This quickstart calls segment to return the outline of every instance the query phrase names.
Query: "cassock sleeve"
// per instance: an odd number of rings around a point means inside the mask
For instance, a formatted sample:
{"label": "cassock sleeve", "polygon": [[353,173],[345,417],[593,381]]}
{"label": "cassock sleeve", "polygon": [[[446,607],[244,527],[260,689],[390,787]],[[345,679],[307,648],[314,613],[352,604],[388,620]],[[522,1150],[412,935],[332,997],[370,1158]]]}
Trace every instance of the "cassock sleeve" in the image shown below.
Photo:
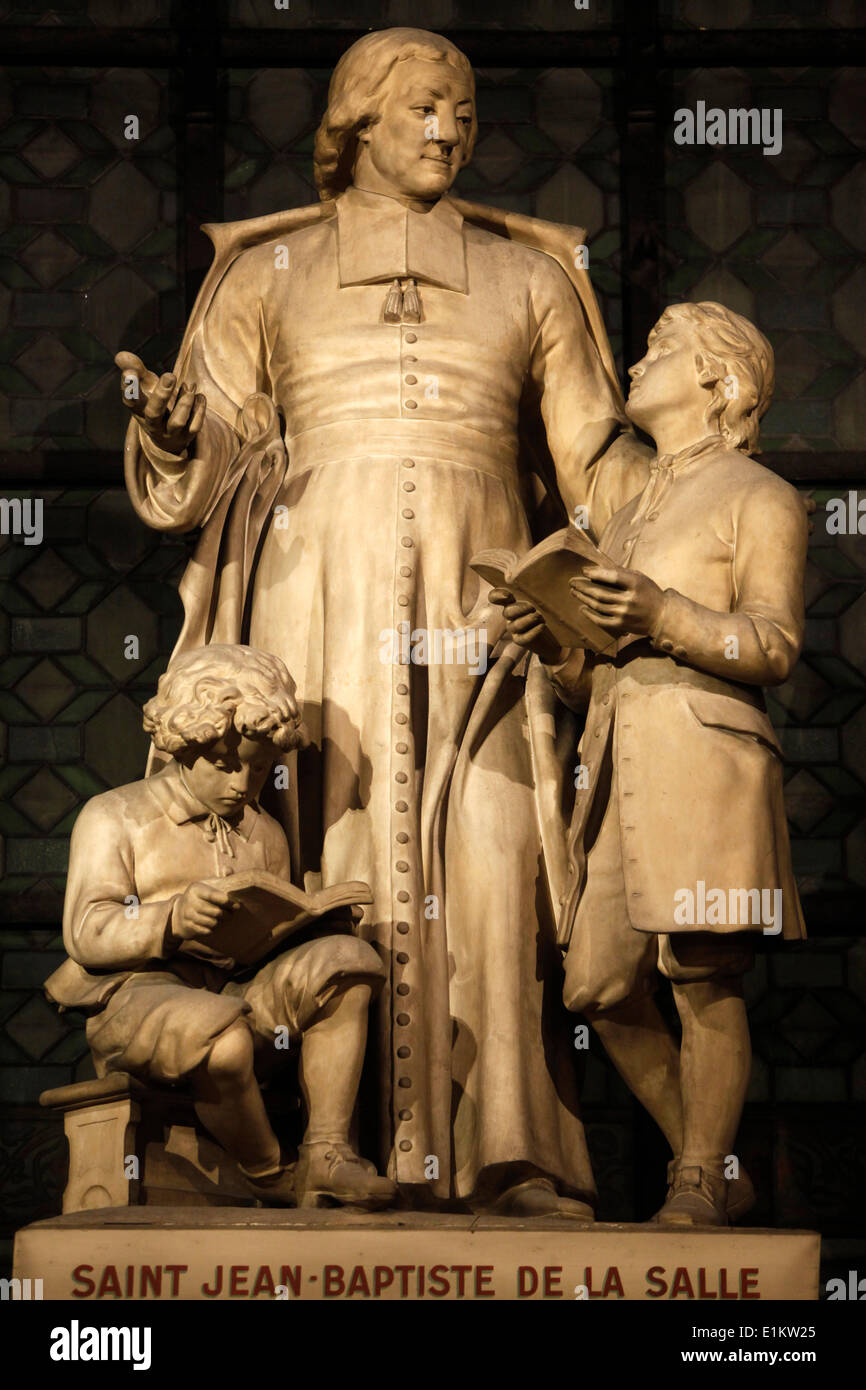
{"label": "cassock sleeve", "polygon": [[561,495],[571,517],[579,504],[587,508],[590,533],[600,536],[609,518],[644,487],[648,476],[648,462],[652,452],[634,436],[603,367],[577,294],[558,265],[549,256],[537,255],[530,286],[530,357],[532,384],[537,394]]}
{"label": "cassock sleeve", "polygon": [[[93,798],[82,810],[72,832],[63,925],[64,944],[71,959],[88,970],[128,970],[173,954],[177,944],[167,944],[167,931],[176,897],[146,904],[137,903],[132,839],[125,826],[120,802],[110,793]],[[135,915],[127,916],[127,909],[136,907]]]}
{"label": "cassock sleeve", "polygon": [[650,637],[655,648],[673,654],[700,669],[729,680],[769,686],[786,681],[802,647],[804,624],[804,578],[808,531],[807,515],[797,491],[779,480],[774,481],[742,498],[735,514],[735,546],[733,560],[734,595],[731,612],[718,613],[671,589],[665,591],[661,614]]}
{"label": "cassock sleeve", "polygon": [[166,532],[183,533],[203,525],[221,494],[240,447],[237,416],[248,397],[259,390],[270,394],[269,355],[264,332],[260,288],[261,258],[254,249],[239,256],[221,281],[197,331],[186,345],[175,367],[175,375],[205,395],[207,404],[206,418],[190,452],[178,457],[155,446],[134,418],[127,430],[125,457],[127,487],[136,512],[149,527]]}

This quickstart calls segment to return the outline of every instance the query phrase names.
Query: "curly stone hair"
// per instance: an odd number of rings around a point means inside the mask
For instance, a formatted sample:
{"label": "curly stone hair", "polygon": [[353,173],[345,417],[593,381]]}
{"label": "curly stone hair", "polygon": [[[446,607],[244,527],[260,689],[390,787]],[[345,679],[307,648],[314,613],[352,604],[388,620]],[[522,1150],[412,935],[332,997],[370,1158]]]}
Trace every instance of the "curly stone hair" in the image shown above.
{"label": "curly stone hair", "polygon": [[[706,418],[709,425],[717,421],[721,435],[731,448],[747,453],[758,452],[759,422],[771,402],[775,381],[774,353],[769,341],[749,320],[716,302],[671,304],[663,313],[649,335],[648,347],[659,334],[677,321],[688,323],[698,346],[697,362],[699,382],[713,391]],[[733,393],[727,388],[730,377],[737,385]]]}
{"label": "curly stone hair", "polygon": [[[329,87],[328,106],[316,136],[314,159],[315,180],[321,201],[333,200],[351,184],[359,131],[380,119],[382,98],[389,77],[398,62],[418,57],[447,63],[468,77],[474,94],[474,76],[469,61],[458,48],[443,36],[416,28],[391,28],[366,34],[344,53],[334,70]],[[477,133],[477,125],[474,120],[467,152],[467,161],[471,154]]]}
{"label": "curly stone hair", "polygon": [[266,739],[283,752],[306,746],[309,741],[295,702],[294,683],[284,663],[279,658],[247,646],[214,644],[180,654],[159,679],[157,693],[143,707],[143,724],[158,749],[173,756],[191,747],[204,747],[225,736],[231,727],[250,739]]}

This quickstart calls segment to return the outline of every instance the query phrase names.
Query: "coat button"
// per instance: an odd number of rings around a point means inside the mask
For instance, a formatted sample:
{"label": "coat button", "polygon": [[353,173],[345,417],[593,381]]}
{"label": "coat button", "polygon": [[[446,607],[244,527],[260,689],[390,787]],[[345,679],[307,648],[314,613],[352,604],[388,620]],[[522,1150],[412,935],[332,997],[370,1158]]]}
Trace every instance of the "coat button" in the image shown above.
{"label": "coat button", "polygon": [[[405,951],[401,951],[396,954],[396,959],[398,963],[405,964],[409,962],[409,955]],[[407,1020],[408,1022],[408,1015]]]}
{"label": "coat button", "polygon": [[401,1076],[398,1080],[398,1087],[406,1089],[411,1087],[412,1083],[411,1079],[407,1076]]}
{"label": "coat button", "polygon": [[404,754],[408,752],[408,745],[404,742],[398,742],[395,746],[395,751],[399,754]]}
{"label": "coat button", "polygon": [[404,812],[408,810],[408,803],[404,801],[400,800],[395,803],[395,809],[399,812]]}
{"label": "coat button", "polygon": [[686,656],[686,648],[680,645],[674,647],[674,653],[676,656],[681,658]]}
{"label": "coat button", "polygon": [[[397,724],[404,725],[408,723],[408,716],[404,713],[398,713],[395,717],[395,721]],[[398,687],[398,693],[406,693],[404,692],[400,692]]]}
{"label": "coat button", "polygon": [[670,639],[665,639],[660,642],[660,646],[664,651],[669,652],[673,651],[673,643]]}
{"label": "coat button", "polygon": [[399,1143],[399,1147],[401,1151],[407,1152],[412,1149],[412,1145],[411,1141],[405,1140],[401,1140]]}
{"label": "coat button", "polygon": [[410,989],[409,985],[404,983],[399,983],[396,988],[396,994],[403,996],[408,994]]}
{"label": "coat button", "polygon": [[405,332],[405,341],[409,343],[413,343],[417,341],[417,335],[413,332]]}
{"label": "coat button", "polygon": [[397,601],[399,606],[405,607],[409,605],[410,601],[409,597],[405,595],[399,595]]}
{"label": "coat button", "polygon": [[[399,573],[400,577],[407,578],[412,576],[412,571],[410,567],[406,566],[400,566]],[[399,692],[402,693],[408,693],[405,689]]]}
{"label": "coat button", "polygon": [[402,784],[408,782],[408,777],[406,773],[402,772],[395,773],[395,781]]}
{"label": "coat button", "polygon": [[401,545],[405,548],[413,548],[414,544],[413,540],[409,537],[401,537]]}
{"label": "coat button", "polygon": [[399,1013],[396,1017],[396,1021],[399,1026],[407,1026],[410,1022],[410,1016],[405,1013]]}
{"label": "coat button", "polygon": [[413,410],[417,408],[417,403],[414,399],[409,399],[404,402],[406,408]]}
{"label": "coat button", "polygon": [[398,843],[407,843],[409,839],[409,835],[405,831],[401,831],[396,834],[395,838]]}
{"label": "coat button", "polygon": [[[397,861],[396,866],[397,871],[401,873],[406,873],[409,869],[409,864],[405,861]],[[408,894],[406,897],[400,900],[408,900]]]}
{"label": "coat button", "polygon": [[397,1056],[402,1059],[408,1058],[411,1054],[411,1049],[407,1046],[403,1045],[397,1048]]}
{"label": "coat button", "polygon": [[410,895],[406,890],[401,890],[396,894],[397,900],[401,903],[407,903],[410,899]]}
{"label": "coat button", "polygon": [[415,465],[415,461],[411,458],[403,458],[401,461],[402,466],[409,468],[413,468]]}
{"label": "coat button", "polygon": [[411,520],[415,518],[415,514],[413,510],[409,509],[405,509],[401,511],[401,516],[405,519]]}
{"label": "coat button", "polygon": [[406,1109],[401,1109],[399,1112],[399,1119],[405,1122],[411,1121],[413,1117],[413,1111]]}
{"label": "coat button", "polygon": [[417,376],[411,374],[407,374],[404,378],[405,383],[409,385],[413,385],[417,384]]}
{"label": "coat button", "polygon": [[404,491],[411,492],[415,490],[415,484],[410,481],[403,481],[402,488]]}

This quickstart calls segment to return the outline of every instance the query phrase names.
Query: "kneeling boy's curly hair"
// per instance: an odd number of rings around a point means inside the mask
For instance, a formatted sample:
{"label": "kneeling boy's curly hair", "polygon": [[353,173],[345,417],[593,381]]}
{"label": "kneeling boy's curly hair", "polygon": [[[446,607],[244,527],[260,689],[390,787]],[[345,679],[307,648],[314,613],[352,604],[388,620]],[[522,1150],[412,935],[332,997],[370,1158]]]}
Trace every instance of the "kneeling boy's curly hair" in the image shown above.
{"label": "kneeling boy's curly hair", "polygon": [[295,702],[294,683],[284,663],[277,657],[244,645],[213,645],[181,653],[160,678],[156,695],[143,706],[143,724],[158,749],[173,755],[189,747],[204,747],[223,737],[231,727],[251,739],[267,739],[281,751],[305,747],[309,741]]}

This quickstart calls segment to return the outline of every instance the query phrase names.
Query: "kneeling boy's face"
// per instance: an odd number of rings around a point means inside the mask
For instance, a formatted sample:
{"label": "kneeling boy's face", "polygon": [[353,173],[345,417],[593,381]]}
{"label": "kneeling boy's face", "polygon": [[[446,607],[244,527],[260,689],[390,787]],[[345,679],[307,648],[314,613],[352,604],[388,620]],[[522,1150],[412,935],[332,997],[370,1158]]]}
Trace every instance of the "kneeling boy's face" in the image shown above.
{"label": "kneeling boy's face", "polygon": [[230,815],[258,797],[278,753],[277,749],[267,740],[253,740],[231,728],[224,738],[216,741],[198,754],[194,760],[183,760],[187,785],[196,797],[210,809],[223,816]]}

